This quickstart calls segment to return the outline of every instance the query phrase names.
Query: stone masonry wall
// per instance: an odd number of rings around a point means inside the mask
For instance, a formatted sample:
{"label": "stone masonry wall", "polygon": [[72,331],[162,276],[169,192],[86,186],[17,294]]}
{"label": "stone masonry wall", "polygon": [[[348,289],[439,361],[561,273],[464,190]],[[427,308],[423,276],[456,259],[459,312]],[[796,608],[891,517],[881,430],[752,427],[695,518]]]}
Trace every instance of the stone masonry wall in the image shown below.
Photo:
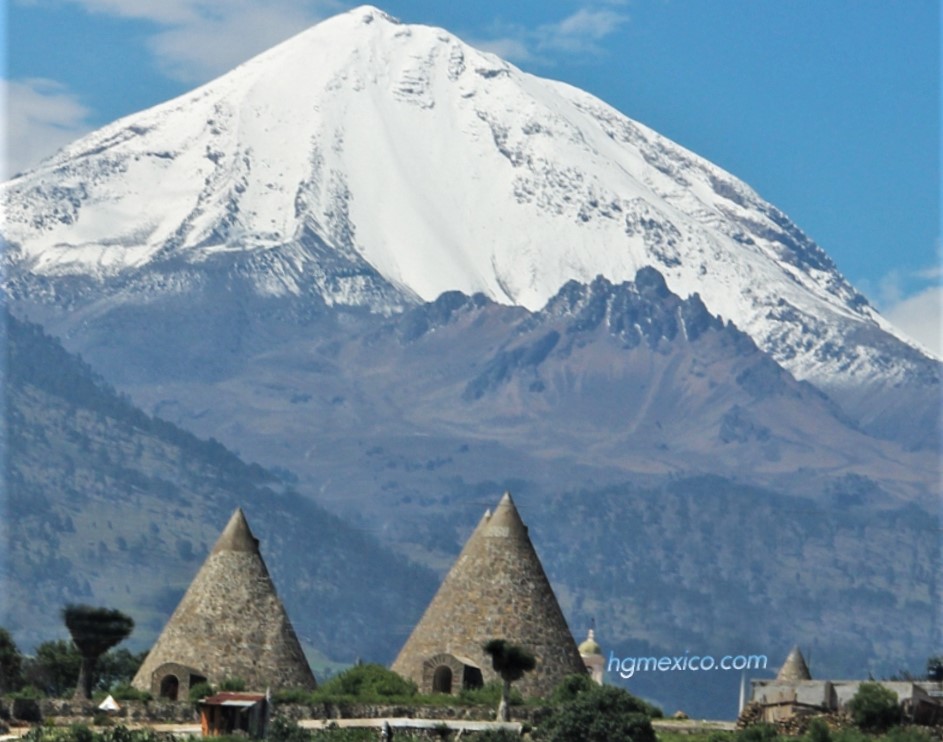
{"label": "stone masonry wall", "polygon": [[501,638],[532,650],[537,660],[537,667],[514,685],[525,695],[547,695],[568,674],[585,673],[585,667],[552,589],[512,501],[507,495],[491,517],[484,518],[470,538],[455,564],[391,668],[419,684],[421,692],[430,692],[431,688],[423,687],[423,662],[441,652],[470,660],[480,667],[485,682],[499,679],[482,647],[490,639]]}

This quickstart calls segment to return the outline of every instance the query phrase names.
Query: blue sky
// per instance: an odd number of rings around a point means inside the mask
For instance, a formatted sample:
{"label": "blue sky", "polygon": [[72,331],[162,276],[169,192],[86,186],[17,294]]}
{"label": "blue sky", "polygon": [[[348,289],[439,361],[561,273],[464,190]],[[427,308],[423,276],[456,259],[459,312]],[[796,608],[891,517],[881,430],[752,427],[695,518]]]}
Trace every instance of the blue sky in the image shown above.
{"label": "blue sky", "polygon": [[[940,86],[940,3],[936,0],[532,0],[453,3],[440,0],[391,0],[377,5],[406,22],[443,26],[471,44],[496,52],[529,72],[570,82],[734,173],[787,213],[834,258],[842,272],[900,327],[941,355]],[[89,130],[182,93],[323,18],[359,4],[323,0],[7,0],[3,21],[7,50],[3,72],[8,173],[22,169]]]}

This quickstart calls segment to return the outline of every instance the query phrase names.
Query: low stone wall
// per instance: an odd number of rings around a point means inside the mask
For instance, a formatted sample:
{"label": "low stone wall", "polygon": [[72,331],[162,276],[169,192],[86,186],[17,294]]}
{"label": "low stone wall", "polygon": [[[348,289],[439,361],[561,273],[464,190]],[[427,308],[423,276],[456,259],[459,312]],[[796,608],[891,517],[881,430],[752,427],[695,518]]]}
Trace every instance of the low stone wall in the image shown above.
{"label": "low stone wall", "polygon": [[474,720],[489,720],[494,718],[494,710],[480,707],[442,706],[380,705],[349,703],[324,703],[311,705],[303,704],[277,704],[274,711],[277,715],[297,721],[304,719],[340,719],[363,718],[373,719],[388,718],[417,718],[439,720],[457,719]]}
{"label": "low stone wall", "polygon": [[[57,724],[86,723],[97,715],[104,713],[98,709],[96,702],[71,699],[10,700],[0,698],[0,718],[12,722],[37,723],[50,720]],[[126,724],[171,723],[187,724],[199,722],[199,715],[194,704],[186,702],[154,701],[119,701],[120,709],[114,712],[109,712],[108,716],[117,722]]]}
{"label": "low stone wall", "polygon": [[[488,707],[405,705],[380,705],[349,703],[309,704],[276,704],[274,714],[296,721],[306,719],[365,719],[406,718],[436,720],[454,720],[491,721],[495,719],[497,709]],[[533,723],[546,715],[548,709],[540,707],[522,706],[511,706],[511,720],[529,723]]]}
{"label": "low stone wall", "polygon": [[[351,703],[325,703],[321,704],[274,704],[273,714],[296,721],[306,719],[360,719],[409,718],[447,721],[454,720],[489,721],[495,718],[495,709],[486,707],[446,706],[380,705]],[[94,702],[69,699],[16,700],[0,699],[0,719],[9,722],[40,723],[46,721],[61,725],[76,723],[88,723],[97,715],[102,713]],[[128,725],[157,724],[199,724],[199,714],[195,703],[153,700],[149,701],[119,701],[120,710],[107,714],[115,723]],[[547,713],[547,709],[524,706],[511,706],[511,720],[534,724]]]}

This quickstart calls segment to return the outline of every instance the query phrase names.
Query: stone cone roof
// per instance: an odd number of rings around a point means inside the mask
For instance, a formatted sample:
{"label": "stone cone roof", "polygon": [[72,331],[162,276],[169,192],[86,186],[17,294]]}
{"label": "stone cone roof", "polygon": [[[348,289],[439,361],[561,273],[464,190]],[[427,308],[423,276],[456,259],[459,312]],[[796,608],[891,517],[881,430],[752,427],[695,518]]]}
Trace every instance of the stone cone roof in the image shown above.
{"label": "stone cone roof", "polygon": [[812,679],[808,666],[798,646],[794,646],[777,674],[776,681],[794,682],[808,680]]}
{"label": "stone cone roof", "polygon": [[257,539],[253,536],[242,510],[237,508],[133,680],[134,687],[151,691],[155,671],[169,663],[192,669],[214,685],[227,678],[243,678],[251,691],[292,687],[315,688],[316,682],[260,553]]}
{"label": "stone cone roof", "polygon": [[392,666],[394,671],[415,681],[424,692],[423,665],[438,655],[447,654],[472,663],[481,669],[484,682],[499,679],[482,647],[489,639],[500,638],[527,648],[534,653],[538,666],[513,685],[524,695],[547,695],[567,674],[585,674],[584,663],[524,525],[509,493],[505,493],[493,514],[486,512]]}

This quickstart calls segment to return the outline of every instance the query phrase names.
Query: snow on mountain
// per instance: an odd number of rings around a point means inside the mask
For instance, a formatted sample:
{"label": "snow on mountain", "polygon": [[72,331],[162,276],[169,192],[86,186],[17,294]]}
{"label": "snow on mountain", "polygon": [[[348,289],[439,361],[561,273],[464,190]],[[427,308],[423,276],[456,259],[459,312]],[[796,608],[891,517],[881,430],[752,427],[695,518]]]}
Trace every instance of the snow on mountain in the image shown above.
{"label": "snow on mountain", "polygon": [[733,321],[796,376],[841,394],[856,417],[867,422],[870,393],[917,380],[922,390],[939,390],[939,366],[895,331],[840,274],[828,256],[781,212],[736,178],[578,89],[524,73],[493,55],[477,51],[442,29],[402,24],[367,5],[327,20],[180,98],[110,124],[2,186],[7,291],[14,297],[56,301],[56,287],[79,279],[83,289],[69,303],[100,301],[121,291],[121,302],[191,290],[204,266],[234,265],[255,293],[272,298],[315,295],[330,305],[363,306],[385,314],[451,290],[483,293],[497,301],[538,309],[568,280],[590,281],[600,273],[615,282],[632,279],[641,267],[653,264],[679,296],[698,293],[711,311]]}

